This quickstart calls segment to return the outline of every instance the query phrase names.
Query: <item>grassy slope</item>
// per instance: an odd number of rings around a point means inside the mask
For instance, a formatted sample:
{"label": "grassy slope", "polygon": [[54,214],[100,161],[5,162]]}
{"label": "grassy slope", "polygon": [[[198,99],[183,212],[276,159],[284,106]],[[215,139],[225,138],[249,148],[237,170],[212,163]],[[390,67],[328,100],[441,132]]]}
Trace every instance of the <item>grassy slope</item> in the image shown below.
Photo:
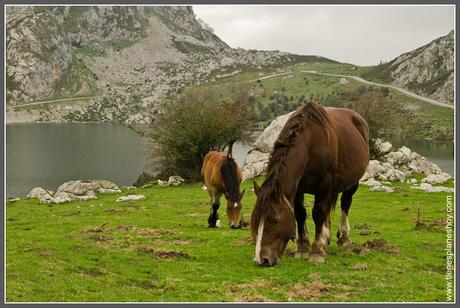
{"label": "grassy slope", "polygon": [[[348,64],[342,64],[315,62],[285,67],[286,72],[292,70],[294,78],[284,79],[287,76],[279,76],[263,80],[258,84],[263,85],[263,93],[266,94],[258,98],[266,106],[270,101],[270,97],[273,92],[276,91],[289,97],[293,96],[295,102],[303,94],[308,100],[312,95],[314,99],[321,101],[333,93],[338,93],[341,89],[363,87],[363,83],[350,79],[348,85],[339,85],[339,77],[326,76],[300,73],[307,70],[330,73],[359,76],[369,69],[368,67],[358,67]],[[418,108],[413,115],[407,114],[413,119],[406,133],[414,137],[427,138],[431,138],[435,135],[442,139],[449,139],[440,136],[449,135],[453,136],[453,110],[446,108],[434,106],[405,95],[390,88],[390,96],[392,100],[404,106],[411,105]],[[218,80],[212,83],[200,85],[202,87],[207,87],[211,86],[222,87],[222,91],[225,92],[225,84],[258,79],[257,72],[247,72]],[[445,130],[446,134],[439,134],[435,132],[440,129]],[[264,72],[267,76],[271,72]],[[309,82],[305,85],[305,78]],[[402,126],[408,123],[401,123]]]}
{"label": "grassy slope", "polygon": [[[273,268],[259,268],[252,263],[254,246],[249,240],[250,230],[231,230],[227,225],[224,209],[220,210],[223,227],[216,230],[207,228],[207,216],[209,212],[209,199],[199,183],[172,187],[153,187],[144,189],[126,190],[116,195],[100,195],[97,200],[50,206],[40,205],[37,200],[24,200],[6,205],[7,241],[7,282],[6,297],[8,301],[246,301],[254,300],[288,301],[445,301],[444,252],[445,236],[443,232],[415,228],[413,219],[416,215],[416,208],[420,208],[422,218],[445,219],[446,193],[427,193],[409,189],[407,184],[394,184],[402,189],[390,194],[368,191],[367,187],[359,187],[350,212],[351,238],[360,245],[368,239],[383,238],[401,251],[399,256],[373,251],[364,256],[338,249],[333,238],[326,264],[317,265],[292,257],[294,244],[289,243],[289,253],[283,257],[279,265]],[[147,251],[152,248],[185,253],[192,258],[181,257],[162,260]],[[138,193],[146,195],[146,200],[123,203],[115,203],[117,196]],[[244,216],[247,221],[256,196],[249,190],[244,200]],[[368,223],[374,231],[369,236],[362,236],[354,225]],[[314,293],[315,280],[330,286]],[[335,234],[340,212],[338,209],[333,219],[333,234]],[[91,228],[96,228],[108,222],[101,232],[91,232]],[[307,223],[312,240],[313,224],[310,217]],[[359,270],[352,267],[366,263],[367,269]],[[305,201],[311,214],[311,195]],[[120,225],[137,227],[129,232]],[[250,183],[245,183],[244,188],[250,188]]]}

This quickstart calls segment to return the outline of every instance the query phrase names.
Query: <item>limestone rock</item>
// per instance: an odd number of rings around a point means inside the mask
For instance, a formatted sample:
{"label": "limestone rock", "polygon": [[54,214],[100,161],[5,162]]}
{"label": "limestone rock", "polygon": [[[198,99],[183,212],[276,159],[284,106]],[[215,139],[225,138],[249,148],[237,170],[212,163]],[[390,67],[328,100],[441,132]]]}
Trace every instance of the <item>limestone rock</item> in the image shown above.
{"label": "limestone rock", "polygon": [[40,187],[36,187],[32,189],[27,196],[27,198],[32,199],[39,199],[40,203],[47,204],[48,204],[52,203],[53,199],[53,198],[49,191],[46,190]]}
{"label": "limestone rock", "polygon": [[434,184],[439,184],[444,183],[451,179],[452,177],[448,174],[444,172],[440,173],[442,174],[430,174],[426,177],[421,180],[421,182],[424,182]]}
{"label": "limestone rock", "polygon": [[120,197],[115,201],[118,202],[133,201],[145,199],[146,197],[143,195],[128,195]]}
{"label": "limestone rock", "polygon": [[181,184],[185,181],[182,177],[178,176],[170,176],[168,180],[168,185],[174,185],[176,186]]}
{"label": "limestone rock", "polygon": [[417,189],[422,190],[428,192],[443,192],[452,193],[455,191],[454,188],[438,186],[432,186],[431,184],[427,183],[422,183],[418,186],[412,186],[411,189]]}

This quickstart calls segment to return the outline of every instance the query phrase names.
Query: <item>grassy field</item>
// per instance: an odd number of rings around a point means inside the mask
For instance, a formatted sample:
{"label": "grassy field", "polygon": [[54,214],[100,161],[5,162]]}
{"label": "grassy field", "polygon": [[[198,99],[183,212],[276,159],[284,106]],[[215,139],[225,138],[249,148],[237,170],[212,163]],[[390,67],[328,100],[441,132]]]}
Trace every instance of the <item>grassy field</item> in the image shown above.
{"label": "grassy field", "polygon": [[[215,80],[214,82],[199,85],[198,87],[216,87],[225,95],[228,84],[249,81],[257,84],[256,98],[262,105],[267,106],[274,100],[274,93],[288,98],[289,104],[305,100],[316,100],[326,105],[330,104],[331,99],[336,100],[341,92],[356,89],[361,86],[367,86],[355,80],[348,78],[348,84],[344,85],[339,84],[340,77],[309,74],[301,71],[313,71],[329,73],[360,76],[370,68],[368,67],[359,67],[348,64],[316,62],[285,66],[282,71],[286,72],[286,75],[255,81],[259,78],[281,72],[263,72],[263,76],[255,72],[246,72]],[[448,141],[453,140],[453,110],[448,108],[434,106],[403,94],[390,88],[388,99],[397,103],[407,110],[407,117],[404,117],[394,134],[403,134],[420,138],[431,138]],[[276,113],[276,109],[262,126],[266,126],[276,115],[287,113],[290,110],[282,110]],[[374,89],[381,89],[375,85]],[[407,121],[408,117],[412,121]]]}
{"label": "grassy field", "polygon": [[[251,241],[249,229],[232,230],[227,225],[224,208],[219,210],[223,224],[221,229],[208,229],[209,198],[199,182],[173,187],[160,187],[154,184],[151,188],[127,190],[115,195],[99,195],[97,200],[49,206],[39,204],[37,200],[23,200],[6,204],[7,249],[6,268],[6,297],[7,301],[196,301],[331,301],[400,302],[404,301],[439,302],[446,301],[445,252],[446,235],[442,224],[446,218],[446,193],[430,193],[409,189],[408,184],[392,183],[399,189],[394,193],[370,192],[366,186],[359,187],[350,211],[351,240],[360,245],[369,240],[384,238],[393,249],[385,252],[372,249],[360,254],[338,248],[333,237],[327,261],[318,265],[294,258],[294,243],[289,243],[287,252],[275,268],[261,268],[253,264],[254,245]],[[243,185],[247,190],[243,203],[244,219],[248,221],[255,198],[249,182]],[[144,194],[145,200],[116,203],[117,197],[129,194]],[[414,220],[419,210],[425,226],[416,227]],[[336,233],[340,210],[334,215],[332,235]],[[311,214],[312,196],[307,196],[306,201],[307,209]],[[309,216],[308,225],[311,240],[313,237],[313,224]]]}

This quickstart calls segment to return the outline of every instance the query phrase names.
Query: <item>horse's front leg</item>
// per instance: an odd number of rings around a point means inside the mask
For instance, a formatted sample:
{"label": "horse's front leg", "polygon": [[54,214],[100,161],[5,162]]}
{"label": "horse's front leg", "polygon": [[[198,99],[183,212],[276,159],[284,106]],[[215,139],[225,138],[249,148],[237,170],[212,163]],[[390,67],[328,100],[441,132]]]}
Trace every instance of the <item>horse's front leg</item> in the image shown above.
{"label": "horse's front leg", "polygon": [[208,218],[208,227],[210,228],[214,228],[222,226],[218,217],[218,210],[220,206],[220,200],[221,194],[216,191],[215,189],[211,189],[211,194],[210,192],[211,198],[211,205],[210,214]]}
{"label": "horse's front leg", "polygon": [[307,259],[309,255],[310,249],[310,245],[308,237],[308,233],[306,225],[307,212],[304,206],[304,193],[298,192],[295,198],[294,203],[294,211],[297,224],[297,233],[296,250],[295,257],[298,258]]}
{"label": "horse's front leg", "polygon": [[315,223],[315,240],[313,244],[311,253],[309,257],[309,261],[317,263],[321,263],[325,261],[327,248],[330,242],[330,236],[331,232],[330,227],[330,214],[333,207],[334,207],[337,200],[337,194],[324,197],[315,196],[315,201],[312,213],[313,219]]}

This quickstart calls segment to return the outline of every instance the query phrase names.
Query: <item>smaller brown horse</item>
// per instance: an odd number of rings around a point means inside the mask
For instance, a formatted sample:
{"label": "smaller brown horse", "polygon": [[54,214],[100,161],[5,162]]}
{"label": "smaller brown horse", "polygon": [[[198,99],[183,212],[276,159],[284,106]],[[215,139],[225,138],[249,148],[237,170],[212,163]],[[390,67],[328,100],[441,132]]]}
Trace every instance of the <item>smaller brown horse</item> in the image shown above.
{"label": "smaller brown horse", "polygon": [[208,221],[208,227],[213,228],[220,226],[220,222],[217,211],[218,211],[220,204],[220,198],[223,193],[227,201],[227,216],[231,229],[240,228],[241,224],[240,217],[240,212],[242,207],[241,200],[245,191],[240,192],[240,185],[242,181],[242,173],[238,166],[232,157],[230,157],[230,152],[222,152],[212,151],[207,154],[204,159],[201,174],[204,178],[208,193],[211,198],[211,212]]}

